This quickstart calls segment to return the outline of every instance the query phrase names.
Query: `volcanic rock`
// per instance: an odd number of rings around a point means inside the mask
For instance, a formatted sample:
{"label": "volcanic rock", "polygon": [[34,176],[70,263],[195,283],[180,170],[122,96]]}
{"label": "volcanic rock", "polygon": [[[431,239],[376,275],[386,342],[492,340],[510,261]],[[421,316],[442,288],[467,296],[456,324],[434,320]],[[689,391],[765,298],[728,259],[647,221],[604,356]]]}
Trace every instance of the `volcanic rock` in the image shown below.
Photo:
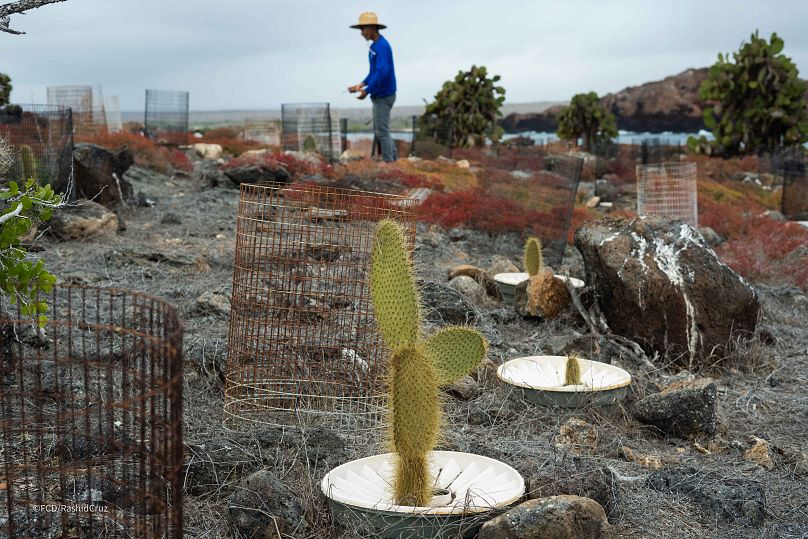
{"label": "volcanic rock", "polygon": [[717,422],[717,411],[716,386],[713,380],[708,378],[689,381],[675,382],[659,393],[652,394],[636,402],[631,409],[635,418],[643,423],[655,426],[665,433],[684,437],[703,432],[710,434],[716,432]]}
{"label": "volcanic rock", "polygon": [[485,523],[480,530],[479,539],[519,539],[541,538],[616,539],[620,536],[608,522],[603,507],[593,500],[576,496],[562,495],[528,501]]}
{"label": "volcanic rock", "polygon": [[608,218],[582,225],[575,234],[575,243],[583,256],[587,281],[597,292],[599,305],[612,331],[637,341],[647,350],[680,359],[682,363],[692,365],[706,362],[715,350],[719,350],[739,334],[754,335],[760,309],[759,297],[751,286],[722,262],[693,228],[680,222],[654,217],[643,217],[631,220]]}
{"label": "volcanic rock", "polygon": [[55,211],[51,221],[51,231],[58,239],[70,240],[106,234],[115,234],[118,229],[118,220],[115,214],[102,205],[92,201],[80,200],[76,205],[66,206]]}
{"label": "volcanic rock", "polygon": [[74,159],[74,172],[76,193],[78,197],[92,199],[100,204],[112,207],[129,202],[134,199],[132,186],[123,176],[134,162],[133,154],[126,146],[116,150],[109,150],[94,144],[77,144],[73,153]]}

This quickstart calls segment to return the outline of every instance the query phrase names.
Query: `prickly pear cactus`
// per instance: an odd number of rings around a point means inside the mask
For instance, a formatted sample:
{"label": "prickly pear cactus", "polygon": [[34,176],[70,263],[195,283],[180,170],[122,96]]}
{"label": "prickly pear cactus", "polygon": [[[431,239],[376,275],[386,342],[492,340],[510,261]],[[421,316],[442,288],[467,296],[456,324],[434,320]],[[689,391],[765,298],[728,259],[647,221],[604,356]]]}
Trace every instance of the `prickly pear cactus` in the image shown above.
{"label": "prickly pear cactus", "polygon": [[425,506],[431,498],[434,481],[429,472],[428,456],[437,443],[442,416],[439,388],[472,371],[484,357],[487,347],[484,337],[476,331],[465,327],[451,326],[443,329],[426,339],[420,339],[419,321],[420,303],[406,246],[406,236],[402,226],[391,220],[383,220],[378,225],[372,257],[370,277],[371,296],[379,329],[385,344],[391,354],[389,385],[390,442],[397,457],[393,488],[395,503],[406,506]]}
{"label": "prickly pear cactus", "polygon": [[524,251],[524,263],[525,271],[531,276],[538,274],[543,268],[543,255],[541,241],[535,237],[531,237],[526,240]]}
{"label": "prickly pear cactus", "polygon": [[25,181],[29,179],[39,180],[37,163],[30,145],[24,144],[20,146],[20,160],[22,168],[22,180]]}
{"label": "prickly pear cactus", "polygon": [[572,354],[567,357],[565,373],[565,386],[576,385],[581,385],[582,383],[579,359],[576,355]]}

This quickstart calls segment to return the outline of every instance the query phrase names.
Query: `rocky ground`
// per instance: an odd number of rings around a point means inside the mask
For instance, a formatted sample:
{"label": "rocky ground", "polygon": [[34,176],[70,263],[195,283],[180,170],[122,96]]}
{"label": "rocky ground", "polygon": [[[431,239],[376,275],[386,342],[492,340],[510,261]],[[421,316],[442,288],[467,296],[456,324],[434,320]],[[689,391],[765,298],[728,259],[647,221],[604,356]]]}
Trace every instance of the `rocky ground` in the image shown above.
{"label": "rocky ground", "polygon": [[[446,397],[446,429],[439,448],[472,452],[502,460],[521,472],[527,481],[530,499],[565,494],[590,497],[603,506],[609,522],[623,538],[808,537],[808,437],[803,426],[808,410],[805,386],[808,381],[808,297],[795,287],[756,286],[762,305],[763,336],[736,346],[718,366],[687,373],[658,359],[653,366],[611,353],[612,362],[630,371],[634,379],[628,398],[616,409],[555,410],[530,405],[497,381],[491,370],[508,359],[527,355],[564,353],[572,347],[593,347],[588,327],[573,308],[551,321],[524,318],[500,300],[468,288],[463,296],[448,286],[447,271],[462,263],[488,269],[520,264],[522,245],[517,236],[495,236],[464,229],[447,230],[419,225],[415,258],[432,324],[469,321],[480,327],[490,340],[490,364]],[[119,209],[117,227],[112,220],[98,233],[78,239],[58,239],[47,233],[36,240],[49,269],[63,282],[142,290],[175,304],[185,325],[185,441],[187,445],[185,535],[202,538],[232,537],[238,529],[246,537],[347,538],[363,536],[333,523],[318,483],[332,466],[383,451],[383,432],[361,443],[328,429],[282,433],[272,428],[257,428],[243,434],[222,429],[223,383],[239,192],[236,186],[205,163],[197,163],[194,173],[169,177],[134,167],[127,172],[137,200]],[[710,416],[686,433],[666,434],[636,419],[636,403],[673,382],[693,380],[685,407],[702,405]],[[585,278],[581,257],[573,248],[558,271]]]}

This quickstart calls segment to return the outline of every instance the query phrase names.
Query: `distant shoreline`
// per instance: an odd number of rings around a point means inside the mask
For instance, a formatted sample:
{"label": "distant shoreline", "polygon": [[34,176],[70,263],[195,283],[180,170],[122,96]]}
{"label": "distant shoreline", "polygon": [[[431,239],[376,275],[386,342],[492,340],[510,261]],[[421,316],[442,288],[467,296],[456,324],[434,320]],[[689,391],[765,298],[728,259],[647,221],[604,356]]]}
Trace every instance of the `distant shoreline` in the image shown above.
{"label": "distant shoreline", "polygon": [[[229,110],[189,110],[189,122],[192,128],[233,125],[242,125],[246,119],[269,120],[279,120],[281,116],[281,109],[233,109]],[[503,104],[501,111],[503,117],[513,113],[539,113],[552,106],[566,103],[565,102],[549,101],[539,101],[541,102]],[[371,108],[369,102],[367,106],[346,108],[335,107],[332,111],[332,117],[339,118],[347,118],[352,121],[367,120],[371,119]],[[403,105],[394,107],[392,113],[392,118],[404,118],[422,114],[424,109],[424,105]],[[144,116],[144,111],[121,111],[122,122],[143,122]]]}

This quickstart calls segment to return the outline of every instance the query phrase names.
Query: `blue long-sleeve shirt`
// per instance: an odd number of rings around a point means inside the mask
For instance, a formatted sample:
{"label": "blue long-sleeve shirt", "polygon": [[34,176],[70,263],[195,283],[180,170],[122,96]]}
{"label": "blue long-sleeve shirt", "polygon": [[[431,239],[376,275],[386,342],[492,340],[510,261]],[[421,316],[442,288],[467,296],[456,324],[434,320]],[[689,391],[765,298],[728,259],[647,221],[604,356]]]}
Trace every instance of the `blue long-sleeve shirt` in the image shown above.
{"label": "blue long-sleeve shirt", "polygon": [[378,40],[370,45],[369,56],[370,70],[368,75],[364,80],[365,86],[364,90],[373,97],[386,97],[395,94],[397,89],[394,68],[392,49],[389,43],[384,37],[380,35]]}

